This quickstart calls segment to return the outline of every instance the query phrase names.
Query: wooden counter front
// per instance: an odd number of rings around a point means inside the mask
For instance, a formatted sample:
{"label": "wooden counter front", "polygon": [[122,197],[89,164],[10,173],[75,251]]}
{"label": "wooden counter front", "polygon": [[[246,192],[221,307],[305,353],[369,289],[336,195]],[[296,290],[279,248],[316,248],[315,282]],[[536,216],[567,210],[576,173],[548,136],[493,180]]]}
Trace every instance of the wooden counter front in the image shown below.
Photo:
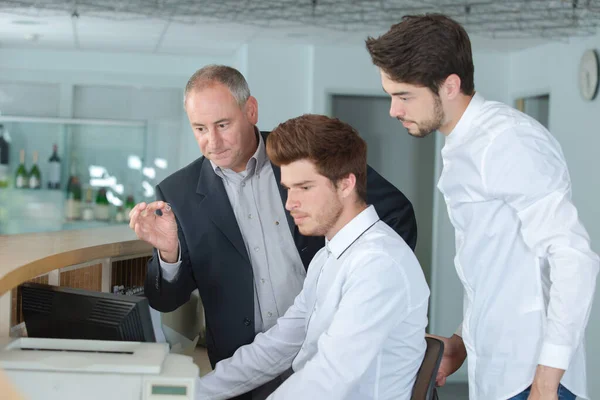
{"label": "wooden counter front", "polygon": [[76,230],[53,232],[12,235],[0,235],[0,296],[21,284],[38,276],[60,268],[71,266],[102,258],[150,254],[153,249],[150,245],[137,239],[135,233],[126,225],[118,226],[75,231]]}

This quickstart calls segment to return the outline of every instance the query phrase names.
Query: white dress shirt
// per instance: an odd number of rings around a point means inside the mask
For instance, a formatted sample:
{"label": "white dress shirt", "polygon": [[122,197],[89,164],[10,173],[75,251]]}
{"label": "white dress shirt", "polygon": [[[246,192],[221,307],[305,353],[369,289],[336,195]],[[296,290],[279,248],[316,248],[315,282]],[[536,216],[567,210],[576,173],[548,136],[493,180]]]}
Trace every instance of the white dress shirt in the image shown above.
{"label": "white dress shirt", "polygon": [[538,364],[566,370],[561,383],[579,397],[587,398],[584,344],[584,332],[591,308],[599,262],[597,255],[591,251],[588,234],[578,219],[577,211],[571,201],[571,183],[564,157],[558,143],[542,125],[528,116],[501,103],[486,101],[476,93],[461,119],[447,138],[442,151],[443,171],[437,186],[444,196],[456,235],[455,267],[465,289],[462,335],[466,347],[471,400],[504,400],[521,392],[531,385]]}
{"label": "white dress shirt", "polygon": [[198,381],[195,400],[224,399],[238,395],[274,378],[292,366],[294,373],[268,398],[274,400],[317,399],[380,400],[408,400],[426,348],[424,336],[426,326],[429,291],[419,264],[412,251],[395,231],[379,219],[374,207],[370,206],[341,229],[311,261],[303,288],[291,307],[272,329],[257,335],[253,343],[242,347],[230,358],[217,363],[215,370]]}

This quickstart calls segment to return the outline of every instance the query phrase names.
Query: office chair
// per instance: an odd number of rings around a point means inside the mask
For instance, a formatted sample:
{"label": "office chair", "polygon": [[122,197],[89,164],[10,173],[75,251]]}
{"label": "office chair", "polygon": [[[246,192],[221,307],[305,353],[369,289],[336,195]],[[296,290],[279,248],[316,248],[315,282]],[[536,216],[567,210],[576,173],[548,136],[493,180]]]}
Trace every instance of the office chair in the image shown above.
{"label": "office chair", "polygon": [[435,384],[437,373],[442,359],[444,348],[443,342],[437,339],[426,337],[427,346],[425,355],[418,373],[413,389],[411,400],[438,400]]}

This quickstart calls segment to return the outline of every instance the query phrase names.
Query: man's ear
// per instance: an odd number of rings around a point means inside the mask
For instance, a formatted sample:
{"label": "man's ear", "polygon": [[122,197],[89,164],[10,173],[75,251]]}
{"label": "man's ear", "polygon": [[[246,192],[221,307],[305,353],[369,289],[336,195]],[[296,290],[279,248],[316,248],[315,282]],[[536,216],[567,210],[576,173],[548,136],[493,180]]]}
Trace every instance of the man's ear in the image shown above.
{"label": "man's ear", "polygon": [[251,96],[250,96],[246,102],[245,107],[246,115],[250,123],[254,125],[256,125],[258,121],[258,103],[255,97]]}
{"label": "man's ear", "polygon": [[440,88],[440,92],[449,100],[454,100],[461,92],[461,81],[460,77],[456,74],[450,74],[442,84]]}
{"label": "man's ear", "polygon": [[343,198],[346,198],[350,196],[353,192],[355,188],[356,184],[356,177],[353,173],[349,173],[347,176],[339,180],[338,185],[338,189],[340,192]]}

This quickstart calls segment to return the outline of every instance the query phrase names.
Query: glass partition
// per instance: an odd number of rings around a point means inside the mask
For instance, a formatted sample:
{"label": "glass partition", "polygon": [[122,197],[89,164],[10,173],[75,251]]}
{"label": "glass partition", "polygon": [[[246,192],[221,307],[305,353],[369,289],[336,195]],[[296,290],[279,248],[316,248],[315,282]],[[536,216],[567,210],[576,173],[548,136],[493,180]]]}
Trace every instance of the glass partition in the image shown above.
{"label": "glass partition", "polygon": [[78,119],[7,117],[0,117],[0,151],[8,155],[8,160],[0,155],[2,163],[0,173],[0,234],[12,234],[70,229],[80,229],[126,223],[129,208],[137,202],[154,198],[151,166],[146,166],[144,160],[147,147],[147,124],[143,121],[89,120]]}

